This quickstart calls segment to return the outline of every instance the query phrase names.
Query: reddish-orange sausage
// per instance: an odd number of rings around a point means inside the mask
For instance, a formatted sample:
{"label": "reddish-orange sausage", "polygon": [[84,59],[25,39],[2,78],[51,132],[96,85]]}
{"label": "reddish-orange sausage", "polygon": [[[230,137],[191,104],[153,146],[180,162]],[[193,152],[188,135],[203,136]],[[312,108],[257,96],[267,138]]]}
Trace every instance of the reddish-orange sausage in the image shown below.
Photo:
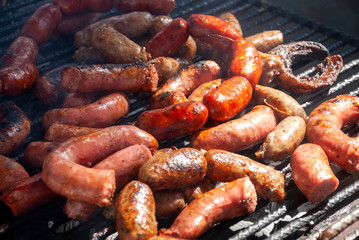
{"label": "reddish-orange sausage", "polygon": [[207,150],[212,149],[220,149],[232,152],[237,152],[250,147],[264,140],[267,135],[275,129],[277,122],[276,115],[270,107],[260,105],[254,107],[252,111],[242,116],[242,117],[196,133],[191,137],[191,146],[199,149],[203,149]]}
{"label": "reddish-orange sausage", "polygon": [[202,84],[195,89],[188,98],[189,101],[195,101],[202,102],[205,95],[206,95],[213,90],[218,88],[221,83],[222,83],[222,79],[218,79],[208,82]]}
{"label": "reddish-orange sausage", "polygon": [[26,37],[22,36],[18,36],[14,41],[9,47],[4,54],[1,59],[1,63],[3,68],[8,67],[15,64],[21,64],[29,62],[34,64],[38,55],[38,46],[35,41],[31,38]]}
{"label": "reddish-orange sausage", "polygon": [[20,36],[24,36],[29,37],[35,40],[38,45],[40,46],[47,42],[50,37],[55,29],[57,25],[62,19],[62,14],[60,8],[56,4],[52,3],[48,3],[39,7],[33,14],[25,23],[21,29]]}
{"label": "reddish-orange sausage", "polygon": [[179,214],[170,228],[166,230],[161,228],[160,234],[176,237],[192,239],[196,239],[215,224],[220,222],[226,220],[252,213],[255,209],[257,204],[257,197],[255,189],[248,177],[246,177],[227,183],[221,187],[216,188],[204,193],[201,197],[194,200]]}
{"label": "reddish-orange sausage", "polygon": [[82,136],[95,132],[101,129],[102,128],[96,128],[82,127],[76,126],[60,123],[54,123],[47,129],[45,133],[44,138],[45,141],[54,142],[62,142],[67,140],[73,137]]}
{"label": "reddish-orange sausage", "polygon": [[155,109],[143,112],[139,116],[135,124],[138,127],[150,133],[159,141],[176,138],[180,137],[185,136],[198,130],[203,127],[207,120],[208,116],[208,110],[202,103],[193,101],[188,101],[180,103],[161,109]]}
{"label": "reddish-orange sausage", "polygon": [[249,81],[242,77],[233,77],[226,80],[220,84],[218,88],[212,91],[205,95],[202,102],[207,107],[210,119],[219,122],[223,122],[230,119],[236,115],[244,109],[249,103],[252,97],[252,87]]}
{"label": "reddish-orange sausage", "polygon": [[109,11],[112,7],[112,1],[110,0],[54,0],[54,3],[60,7],[61,11],[65,14],[73,14],[81,12],[86,10],[89,11],[101,12],[105,12]]}
{"label": "reddish-orange sausage", "polygon": [[127,114],[129,110],[129,102],[127,98],[124,94],[120,93],[113,93],[101,98],[95,102],[84,106],[69,108],[65,108],[53,109],[48,111],[43,115],[42,122],[43,127],[46,129],[56,122],[72,125],[87,127],[97,127],[99,128],[114,125],[116,121]]}
{"label": "reddish-orange sausage", "polygon": [[152,58],[163,56],[172,56],[175,52],[179,50],[181,46],[185,43],[188,38],[187,26],[187,22],[182,18],[178,17],[178,18],[173,19],[170,23],[165,26],[154,36],[145,44],[145,50],[151,54]]}
{"label": "reddish-orange sausage", "polygon": [[53,151],[59,144],[60,143],[56,142],[36,141],[34,141],[27,145],[27,146],[24,152],[24,162],[33,168],[40,169],[42,168],[43,163],[45,159],[51,151]]}
{"label": "reddish-orange sausage", "polygon": [[12,190],[12,188],[18,184],[26,179],[30,178],[29,174],[27,172],[21,164],[12,159],[0,154],[0,193],[4,194],[5,193]]}
{"label": "reddish-orange sausage", "polygon": [[46,185],[53,191],[58,194],[77,201],[86,202],[100,206],[104,206],[109,204],[115,189],[115,174],[114,170],[98,170],[85,167],[98,162],[113,153],[128,146],[136,144],[142,144],[146,146],[151,150],[158,149],[158,143],[155,138],[149,134],[131,125],[119,125],[117,126],[109,127],[88,135],[80,137],[72,138],[64,142],[45,159],[43,166],[43,179]]}
{"label": "reddish-orange sausage", "polygon": [[114,0],[113,3],[116,8],[121,11],[127,13],[127,12],[140,11],[147,11],[153,14],[158,15],[162,14],[164,15],[168,14],[174,10],[175,6],[175,0]]}
{"label": "reddish-orange sausage", "polygon": [[293,153],[290,161],[291,171],[292,176],[294,181],[298,187],[311,203],[312,204],[318,203],[323,200],[331,193],[335,191],[339,184],[339,181],[334,174],[329,164],[328,158],[323,149],[318,145],[310,143],[306,143],[299,146]]}

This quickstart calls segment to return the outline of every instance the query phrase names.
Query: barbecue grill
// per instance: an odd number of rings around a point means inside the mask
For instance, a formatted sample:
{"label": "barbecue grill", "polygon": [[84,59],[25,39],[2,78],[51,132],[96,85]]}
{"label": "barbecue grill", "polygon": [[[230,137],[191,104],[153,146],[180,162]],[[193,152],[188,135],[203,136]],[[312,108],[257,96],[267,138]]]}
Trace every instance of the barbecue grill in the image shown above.
{"label": "barbecue grill", "polygon": [[[337,239],[343,239],[343,236],[354,239],[358,236],[359,222],[354,221],[359,216],[357,208],[359,201],[359,172],[351,175],[333,165],[333,170],[340,181],[338,189],[321,203],[314,205],[310,204],[295,185],[290,175],[289,158],[273,167],[286,173],[286,184],[287,196],[283,202],[274,204],[260,198],[255,212],[248,216],[238,218],[220,223],[205,233],[200,239],[317,239],[324,230],[339,220],[350,218],[347,222],[348,228],[338,229]],[[188,0],[177,0],[176,7],[170,16],[175,17],[181,16],[186,20],[192,13],[199,13],[215,15],[228,11],[236,15],[242,27],[245,36],[268,30],[281,30],[284,35],[284,43],[302,40],[307,40],[319,42],[326,46],[332,55],[339,54],[343,57],[344,67],[336,82],[331,86],[314,93],[296,96],[292,95],[305,109],[308,115],[317,106],[324,101],[344,93],[359,96],[359,40],[353,37],[290,12],[260,0],[206,0],[202,1]],[[65,199],[60,198],[55,201],[20,217],[13,217],[10,211],[4,204],[0,202],[0,239],[116,239],[117,235],[114,221],[105,219],[100,210],[89,222],[80,222],[69,219],[61,212]],[[19,0],[7,1],[7,5],[0,9],[0,55],[2,56],[7,48],[18,35],[22,26],[27,19],[39,6],[49,1],[29,0],[17,1]],[[13,101],[22,108],[31,121],[31,133],[24,144],[14,153],[10,157],[23,164],[23,152],[28,143],[42,139],[44,131],[41,125],[42,116],[49,108],[33,96],[31,92],[17,97],[0,97],[0,102],[6,99]],[[69,36],[51,40],[40,48],[37,64],[41,75],[54,68],[73,62],[73,36]],[[131,98],[131,112],[118,124],[125,124],[134,122],[138,115],[149,106],[149,95],[143,94],[133,94]],[[161,147],[175,146],[180,147],[188,146],[188,137],[161,142]],[[314,69],[309,63],[296,66],[295,73],[310,72]],[[345,129],[346,133],[351,136],[355,136],[359,129],[356,125]],[[258,145],[240,153],[255,159],[254,154]],[[174,219],[159,220],[159,227],[169,227]],[[39,172],[24,165],[31,175]],[[114,9],[104,15],[109,16],[119,13]]]}

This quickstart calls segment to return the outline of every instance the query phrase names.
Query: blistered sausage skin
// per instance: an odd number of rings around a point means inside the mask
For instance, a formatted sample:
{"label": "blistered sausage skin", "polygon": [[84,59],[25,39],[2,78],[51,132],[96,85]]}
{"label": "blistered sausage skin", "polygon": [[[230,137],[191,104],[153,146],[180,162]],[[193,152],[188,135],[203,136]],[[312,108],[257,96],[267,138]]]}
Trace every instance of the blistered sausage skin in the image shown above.
{"label": "blistered sausage skin", "polygon": [[242,77],[232,77],[222,82],[218,87],[218,88],[211,91],[205,95],[202,102],[206,106],[208,110],[209,118],[215,121],[219,122],[223,122],[230,119],[236,115],[244,109],[249,103],[252,97],[252,87],[249,81]]}
{"label": "blistered sausage skin", "polygon": [[263,52],[267,52],[274,48],[283,43],[283,34],[281,31],[277,30],[273,30],[269,31],[266,31],[247,37],[244,39],[254,44],[255,48],[259,51]]}
{"label": "blistered sausage skin", "polygon": [[202,103],[193,101],[187,101],[170,106],[160,109],[155,109],[142,112],[138,117],[135,124],[138,127],[148,132],[152,135],[159,141],[167,140],[185,136],[190,134],[198,130],[203,127],[207,120],[208,116],[208,110]]}
{"label": "blistered sausage skin", "polygon": [[97,127],[99,128],[114,125],[116,121],[127,114],[129,110],[129,103],[127,98],[124,94],[120,93],[112,93],[108,95],[101,98],[94,103],[78,107],[68,108],[61,108],[49,110],[43,115],[42,122],[43,127],[47,129],[54,123],[58,122],[71,125],[87,127]]}
{"label": "blistered sausage skin", "polygon": [[156,154],[152,159],[146,162],[141,168],[139,172],[138,180],[147,184],[154,190],[172,189],[194,184],[197,183],[203,179],[207,171],[207,162],[203,155],[203,153],[198,150],[191,148],[183,148],[171,151],[167,153]]}
{"label": "blistered sausage skin", "polygon": [[174,10],[175,6],[175,0],[114,0],[113,5],[119,10],[126,13],[136,11],[146,11],[156,15],[161,15],[161,14],[165,15],[168,14]]}
{"label": "blistered sausage skin", "polygon": [[245,156],[221,150],[213,150],[206,151],[205,156],[208,165],[207,176],[210,179],[214,181],[229,182],[242,177],[248,176],[254,185],[258,194],[263,198],[275,202],[281,202],[285,197],[285,179],[284,174],[270,166],[257,162]]}
{"label": "blistered sausage skin", "polygon": [[45,142],[46,141],[53,142],[62,142],[67,140],[73,137],[83,136],[97,131],[101,129],[102,128],[96,128],[82,127],[59,123],[58,122],[53,124],[46,130],[44,137]]}
{"label": "blistered sausage skin", "polygon": [[40,46],[46,43],[51,36],[57,25],[62,19],[62,14],[60,8],[56,4],[52,3],[48,3],[39,7],[33,14],[25,23],[21,29],[20,36],[24,36],[29,37],[35,40],[38,45]]}
{"label": "blistered sausage skin", "polygon": [[186,205],[186,204],[183,193],[179,190],[176,189],[172,190],[154,191],[155,204],[156,210],[155,209],[156,217],[159,218],[169,218],[177,215]]}
{"label": "blistered sausage skin", "polygon": [[330,161],[336,164],[349,173],[353,173],[359,170],[359,156],[358,137],[349,137],[341,130],[343,127],[358,123],[359,115],[359,99],[357,96],[345,95],[340,95],[322,103],[312,111],[308,118],[307,127],[307,137],[309,142],[320,145],[327,155]]}
{"label": "blistered sausage skin", "polygon": [[43,166],[43,179],[46,185],[53,191],[58,194],[77,201],[86,202],[100,206],[104,206],[109,204],[115,189],[115,174],[114,170],[98,170],[85,167],[90,166],[119,150],[134,144],[142,144],[148,147],[152,151],[158,148],[158,143],[155,138],[149,134],[133,126],[127,125],[119,125],[117,126],[109,127],[88,135],[69,139],[70,140],[64,142],[45,159]]}
{"label": "blistered sausage skin", "polygon": [[31,167],[37,169],[41,169],[44,161],[48,154],[56,148],[60,144],[57,142],[37,141],[32,141],[34,142],[29,143],[26,148],[24,152],[24,162]]}
{"label": "blistered sausage skin", "polygon": [[14,64],[20,64],[29,62],[31,63],[35,63],[38,55],[38,46],[35,41],[31,38],[22,36],[19,36],[13,41],[9,47],[5,52],[1,59],[1,64],[3,68],[10,66]]}
{"label": "blistered sausage skin", "polygon": [[11,191],[14,186],[23,181],[26,179],[30,178],[29,174],[27,172],[21,164],[12,159],[0,154],[0,193],[4,194],[6,192]]}
{"label": "blistered sausage skin", "polygon": [[134,180],[127,184],[122,191],[116,202],[116,227],[120,239],[132,239],[145,240],[157,234],[157,223],[155,215],[155,202],[153,194],[151,188],[145,184],[139,181]]}
{"label": "blistered sausage skin", "polygon": [[318,145],[310,143],[300,145],[298,148],[296,148],[290,160],[291,172],[293,179],[297,186],[312,204],[318,203],[326,198],[330,194],[335,191],[339,184],[339,180],[337,178],[334,174],[329,164],[329,161],[327,156],[323,149]]}
{"label": "blistered sausage skin", "polygon": [[274,130],[277,124],[277,120],[275,114],[270,107],[260,105],[254,107],[253,110],[239,118],[195,133],[191,138],[190,145],[198,149],[203,149],[207,150],[212,149],[220,149],[232,152],[237,152],[248,148],[264,140],[267,135]]}
{"label": "blistered sausage skin", "polygon": [[31,126],[30,121],[22,110],[11,101],[4,100],[0,104],[0,154],[7,155],[11,154],[14,151],[23,143],[30,133]]}
{"label": "blistered sausage skin", "polygon": [[196,239],[215,224],[222,221],[249,214],[255,211],[257,203],[257,195],[254,186],[247,176],[225,184],[221,187],[213,189],[205,193],[199,198],[192,201],[177,217],[172,225],[169,229],[161,229],[159,233],[168,236],[192,239]]}
{"label": "blistered sausage skin", "polygon": [[93,65],[87,66],[67,67],[62,70],[61,84],[66,91],[71,92],[88,92],[111,91],[122,91],[137,92],[142,91],[149,92],[153,92],[157,89],[158,79],[158,75],[154,66],[150,64],[140,63],[134,63],[136,64],[113,65]]}
{"label": "blistered sausage skin", "polygon": [[[137,145],[130,146],[116,152],[103,160],[97,164],[92,168],[97,169],[115,170],[116,187],[117,191],[121,190],[126,184],[137,177],[140,167],[147,161],[152,157],[151,152],[146,146],[135,144]],[[64,213],[69,217],[76,220],[85,221],[89,220],[98,207],[92,204],[75,201],[68,199],[64,207]]]}

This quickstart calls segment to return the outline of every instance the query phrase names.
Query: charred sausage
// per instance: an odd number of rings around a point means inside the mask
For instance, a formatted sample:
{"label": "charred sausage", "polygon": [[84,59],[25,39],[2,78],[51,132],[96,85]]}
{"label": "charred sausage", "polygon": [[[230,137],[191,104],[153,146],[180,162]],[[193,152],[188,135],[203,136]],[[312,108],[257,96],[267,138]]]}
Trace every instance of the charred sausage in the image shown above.
{"label": "charred sausage", "polygon": [[0,154],[0,193],[4,194],[5,193],[12,190],[12,188],[18,184],[19,183],[31,177],[29,175],[27,172],[21,164],[16,161],[5,156]]}

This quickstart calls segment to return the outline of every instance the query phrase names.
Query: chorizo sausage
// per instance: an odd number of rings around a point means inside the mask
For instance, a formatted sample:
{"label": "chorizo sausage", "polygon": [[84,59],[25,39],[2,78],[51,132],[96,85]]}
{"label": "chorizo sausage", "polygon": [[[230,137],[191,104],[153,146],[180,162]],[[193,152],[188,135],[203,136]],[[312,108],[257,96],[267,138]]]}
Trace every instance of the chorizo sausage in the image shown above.
{"label": "chorizo sausage", "polygon": [[194,132],[198,130],[203,127],[207,120],[208,116],[208,110],[202,103],[193,101],[187,101],[166,107],[162,109],[155,109],[142,112],[138,117],[135,124],[138,127],[146,131],[155,137],[159,141],[167,140],[185,136]]}
{"label": "chorizo sausage", "polygon": [[186,204],[183,193],[181,191],[177,189],[172,189],[174,190],[170,190],[156,191],[154,192],[155,204],[155,209],[156,217],[159,218],[169,218],[177,215],[186,205]]}
{"label": "chorizo sausage", "polygon": [[100,206],[105,206],[109,203],[115,189],[115,174],[114,170],[101,170],[86,168],[119,150],[134,144],[142,144],[148,147],[152,151],[158,148],[158,143],[155,138],[149,134],[133,126],[127,125],[117,125],[100,130],[91,134],[70,139],[64,142],[45,159],[42,173],[45,184],[53,191],[58,194],[77,201],[86,202]]}
{"label": "chorizo sausage", "polygon": [[283,34],[281,31],[277,30],[273,30],[269,31],[265,31],[245,38],[245,39],[253,44],[257,50],[263,52],[267,52],[283,43]]}
{"label": "chorizo sausage", "polygon": [[4,194],[5,193],[12,190],[12,188],[18,184],[26,179],[30,178],[29,174],[27,172],[21,164],[12,159],[0,154],[0,193]]}
{"label": "chorizo sausage", "polygon": [[111,91],[124,91],[137,92],[142,91],[149,92],[153,92],[157,89],[158,79],[158,74],[153,64],[137,63],[135,64],[113,65],[108,64],[102,65],[96,65],[71,67],[67,67],[62,70],[61,84],[66,91],[71,92],[88,92]]}
{"label": "chorizo sausage", "polygon": [[169,229],[161,229],[159,233],[168,236],[192,239],[196,239],[202,234],[213,226],[213,225],[222,221],[249,214],[255,211],[257,203],[257,197],[255,189],[248,177],[244,177],[225,184],[221,187],[213,189],[203,194],[202,197],[194,200],[179,214],[172,225]]}
{"label": "chorizo sausage", "polygon": [[31,167],[37,169],[41,169],[44,161],[48,154],[56,148],[59,144],[58,142],[37,141],[32,141],[34,142],[29,143],[25,149],[24,154],[24,162],[30,166]]}
{"label": "chorizo sausage", "polygon": [[58,122],[66,124],[87,127],[97,127],[99,128],[114,125],[116,121],[127,114],[129,110],[129,102],[127,98],[124,94],[120,93],[112,93],[108,95],[101,98],[94,103],[82,106],[70,108],[61,108],[49,110],[44,114],[42,120],[42,124],[45,129],[48,129],[53,123]]}
{"label": "chorizo sausage", "polygon": [[82,127],[65,124],[56,122],[56,123],[52,124],[46,131],[44,136],[44,140],[46,141],[53,142],[62,142],[67,140],[73,137],[82,136],[95,132],[101,129],[102,128],[96,128]]}
{"label": "chorizo sausage", "polygon": [[248,176],[254,185],[258,194],[263,198],[275,202],[281,202],[285,197],[285,178],[283,173],[274,169],[273,167],[257,162],[245,156],[221,150],[213,150],[206,151],[205,156],[208,165],[207,176],[210,179],[214,181],[229,182],[242,177]]}
{"label": "chorizo sausage", "polygon": [[141,167],[139,171],[138,180],[147,184],[154,190],[172,189],[194,184],[202,180],[206,174],[207,170],[207,163],[201,151],[191,148],[182,148],[166,153],[158,154],[154,156]]}
{"label": "chorizo sausage", "polygon": [[134,239],[145,240],[157,234],[157,222],[155,216],[155,202],[154,197],[152,191],[149,186],[141,182],[134,180],[127,184],[122,191],[116,202],[116,227],[120,239]]}
{"label": "chorizo sausage", "polygon": [[327,156],[323,149],[318,145],[310,143],[300,145],[298,148],[296,148],[290,160],[291,172],[294,181],[297,186],[310,202],[312,204],[318,203],[326,198],[330,194],[335,191],[339,184],[339,180],[337,178],[334,174],[329,164],[329,161]]}
{"label": "chorizo sausage", "polygon": [[322,103],[312,111],[308,118],[307,127],[307,137],[309,142],[316,144],[322,147],[331,162],[335,163],[341,168],[349,173],[353,173],[359,170],[359,154],[358,137],[354,137],[352,138],[348,136],[341,130],[343,127],[358,123],[359,115],[359,97],[348,95],[340,95]]}
{"label": "chorizo sausage", "polygon": [[270,107],[260,105],[254,107],[250,112],[237,119],[232,120],[228,122],[220,124],[220,125],[203,130],[196,133],[191,137],[190,145],[195,148],[208,150],[211,149],[220,149],[232,152],[237,152],[248,148],[264,140],[267,135],[274,130],[277,124],[277,120],[275,114]]}
{"label": "chorizo sausage", "polygon": [[206,82],[197,87],[191,94],[188,98],[189,101],[195,101],[202,102],[204,97],[205,96],[210,92],[213,90],[218,88],[222,82],[222,79],[218,79],[208,82]]}
{"label": "chorizo sausage", "polygon": [[26,37],[22,36],[18,36],[5,52],[1,59],[1,63],[3,68],[8,67],[15,64],[21,64],[29,62],[31,63],[35,63],[38,55],[38,46],[35,41],[31,38]]}
{"label": "chorizo sausage", "polygon": [[126,12],[141,11],[146,11],[156,15],[166,15],[173,11],[175,7],[175,0],[114,0],[113,3],[115,7],[116,8],[122,12],[128,13]]}

